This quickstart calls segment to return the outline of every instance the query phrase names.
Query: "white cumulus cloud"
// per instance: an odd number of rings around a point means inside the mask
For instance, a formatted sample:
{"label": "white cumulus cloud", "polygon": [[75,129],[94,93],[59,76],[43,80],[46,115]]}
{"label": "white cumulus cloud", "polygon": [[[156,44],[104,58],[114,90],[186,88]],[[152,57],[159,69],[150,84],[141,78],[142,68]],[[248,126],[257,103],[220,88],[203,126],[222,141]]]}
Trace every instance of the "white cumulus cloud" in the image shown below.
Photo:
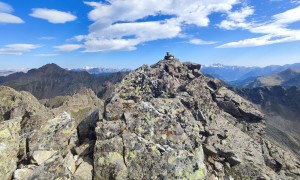
{"label": "white cumulus cloud", "polygon": [[[163,22],[163,21],[142,22],[122,23],[111,25],[105,28],[99,29],[95,32],[91,33],[84,38],[86,40],[84,43],[86,49],[84,52],[112,51],[113,50],[133,50],[137,48],[135,46],[141,43],[149,41],[161,39],[165,39],[177,37],[180,33],[181,29],[178,22],[171,20]],[[126,37],[131,37],[133,38],[123,38]]]}
{"label": "white cumulus cloud", "polygon": [[[180,37],[183,35],[183,27],[190,25],[193,25],[199,27],[205,27],[209,25],[210,21],[208,17],[211,14],[215,12],[226,12],[231,10],[234,5],[239,3],[239,0],[164,0],[163,1],[159,0],[108,0],[105,2],[85,2],[85,4],[90,6],[93,8],[89,14],[89,19],[94,22],[89,26],[89,34],[85,35],[80,35],[73,38],[83,43],[84,52],[112,51],[117,50],[134,50],[140,44],[150,41]],[[152,21],[147,21],[148,17],[155,17],[160,16],[160,20]]]}
{"label": "white cumulus cloud", "polygon": [[4,3],[0,1],[0,23],[10,23],[17,24],[24,23],[24,21],[20,18],[16,16],[11,14],[14,10],[13,7],[12,7],[8,4]]}
{"label": "white cumulus cloud", "polygon": [[6,45],[2,48],[0,48],[0,54],[11,55],[21,55],[25,53],[29,52],[42,46],[35,44],[8,44],[10,45]]}
{"label": "white cumulus cloud", "polygon": [[48,22],[56,24],[69,22],[72,21],[76,20],[77,18],[76,16],[68,12],[65,12],[52,9],[40,8],[34,8],[36,9],[32,9],[32,14],[31,12],[30,16],[37,18],[43,19],[48,21]]}
{"label": "white cumulus cloud", "polygon": [[77,50],[81,48],[82,46],[83,45],[75,44],[66,44],[62,45],[56,46],[53,47],[57,50],[55,51],[64,52],[69,52]]}

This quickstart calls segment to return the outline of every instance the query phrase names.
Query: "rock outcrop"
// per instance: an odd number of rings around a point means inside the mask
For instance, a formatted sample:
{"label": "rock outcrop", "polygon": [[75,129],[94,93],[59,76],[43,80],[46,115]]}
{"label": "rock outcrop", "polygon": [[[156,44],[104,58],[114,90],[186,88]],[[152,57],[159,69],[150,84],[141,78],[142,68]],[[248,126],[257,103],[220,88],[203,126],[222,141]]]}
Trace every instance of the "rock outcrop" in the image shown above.
{"label": "rock outcrop", "polygon": [[66,112],[70,114],[72,118],[74,118],[78,132],[80,143],[86,140],[88,141],[92,139],[95,140],[95,131],[96,121],[102,118],[103,112],[103,107],[104,105],[102,100],[98,99],[95,93],[90,89],[82,88],[81,90],[72,96],[61,96],[46,100],[42,100],[46,107],[50,107],[55,116],[62,112]]}
{"label": "rock outcrop", "polygon": [[29,130],[40,126],[42,124],[41,119],[46,119],[50,117],[50,112],[42,105],[39,102],[34,96],[27,92],[23,91],[19,92],[11,88],[3,86],[0,86],[0,122],[3,121],[20,117],[24,120],[23,125],[23,127],[28,127],[27,131],[31,131]]}
{"label": "rock outcrop", "polygon": [[178,61],[173,61],[179,64],[169,64],[175,66],[164,67],[164,61],[156,65],[158,67],[152,69],[145,66],[131,73],[123,80],[121,85],[117,87],[115,95],[109,100],[105,110],[104,118],[98,125],[96,130],[97,134],[97,140],[94,155],[94,178],[97,179],[170,179],[178,178],[195,179],[199,178],[202,179],[206,176],[206,170],[204,162],[204,156],[199,133],[203,127],[200,121],[196,120],[191,112],[181,103],[181,99],[176,97],[176,90],[185,80],[189,81],[190,77],[186,74],[176,81],[165,69],[173,73],[177,73],[176,65],[181,66],[183,71],[194,76],[200,76],[199,70],[199,66],[190,64],[190,70]]}
{"label": "rock outcrop", "polygon": [[[78,139],[78,134],[76,122],[68,113],[64,112],[53,119],[49,120],[42,125],[39,131],[31,136],[28,141],[28,158],[26,162],[20,162],[18,169],[14,173],[14,178],[17,179],[80,179],[92,179],[92,161],[89,152],[85,153],[78,153],[78,149],[83,148]],[[82,169],[85,169],[84,173],[86,176],[82,177]],[[80,177],[82,178],[75,178]]]}
{"label": "rock outcrop", "polygon": [[[103,114],[103,103],[95,94],[91,89],[83,89],[73,96],[59,97],[52,99],[42,101],[45,106],[39,103],[39,101],[29,93],[25,92],[19,92],[7,87],[0,87],[1,103],[1,111],[3,119],[0,123],[0,152],[1,166],[0,177],[4,179],[37,179],[54,179],[58,178],[65,179],[92,179],[93,175],[93,153],[95,141],[95,129],[96,123]],[[4,115],[8,112],[11,114],[9,117]]]}
{"label": "rock outcrop", "polygon": [[283,150],[265,138],[265,126],[263,114],[258,111],[255,106],[222,85],[218,80],[206,77],[199,72],[200,65],[192,63],[182,63],[169,54],[161,61],[151,66],[144,66],[132,72],[124,78],[120,85],[116,87],[114,94],[105,104],[104,118],[99,122],[96,129],[97,139],[94,155],[94,179],[216,179],[226,179],[230,178],[241,179],[294,179],[299,177],[299,164],[293,154],[289,152],[282,154]]}

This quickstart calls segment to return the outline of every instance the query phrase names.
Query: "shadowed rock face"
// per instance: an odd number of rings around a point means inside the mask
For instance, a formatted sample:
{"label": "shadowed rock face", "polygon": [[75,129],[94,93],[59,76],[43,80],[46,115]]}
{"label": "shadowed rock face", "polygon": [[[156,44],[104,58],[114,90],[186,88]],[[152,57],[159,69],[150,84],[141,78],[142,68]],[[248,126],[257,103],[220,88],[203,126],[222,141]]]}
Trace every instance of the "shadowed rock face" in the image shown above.
{"label": "shadowed rock face", "polygon": [[237,92],[251,101],[259,105],[264,113],[266,114],[267,130],[268,136],[275,140],[279,142],[284,146],[291,149],[293,151],[300,157],[300,111],[299,113],[300,105],[300,88],[296,87],[287,88],[280,86],[274,86],[272,87],[243,88],[235,89]]}
{"label": "shadowed rock face", "polygon": [[173,57],[166,56],[165,59],[151,66],[144,66],[132,72],[124,78],[120,85],[116,87],[114,94],[106,103],[104,117],[98,124],[96,130],[97,138],[94,156],[94,179],[149,179],[153,178],[170,179],[180,178],[195,179],[213,178],[217,177],[221,179],[231,177],[238,179],[252,179],[267,178],[276,179],[293,178],[299,176],[299,165],[296,158],[289,152],[283,155],[283,150],[265,139],[265,126],[263,114],[258,111],[254,105],[222,86],[218,80],[206,77],[199,72],[201,65],[190,63],[182,63]]}

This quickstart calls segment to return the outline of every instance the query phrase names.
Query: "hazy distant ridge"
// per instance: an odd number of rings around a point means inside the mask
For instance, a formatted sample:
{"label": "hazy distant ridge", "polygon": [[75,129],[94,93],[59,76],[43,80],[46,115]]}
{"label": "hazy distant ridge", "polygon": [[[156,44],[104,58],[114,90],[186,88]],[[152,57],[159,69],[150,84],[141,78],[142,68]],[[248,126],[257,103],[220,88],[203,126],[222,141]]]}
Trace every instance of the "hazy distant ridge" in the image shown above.
{"label": "hazy distant ridge", "polygon": [[229,66],[220,64],[208,65],[204,65],[201,70],[204,73],[220,79],[234,86],[238,86],[244,82],[242,81],[248,80],[252,80],[258,77],[262,76],[266,76],[278,73],[287,69],[300,69],[300,63],[296,63],[294,64],[290,64],[279,66],[281,65],[272,65],[264,67],[255,67],[233,66]]}

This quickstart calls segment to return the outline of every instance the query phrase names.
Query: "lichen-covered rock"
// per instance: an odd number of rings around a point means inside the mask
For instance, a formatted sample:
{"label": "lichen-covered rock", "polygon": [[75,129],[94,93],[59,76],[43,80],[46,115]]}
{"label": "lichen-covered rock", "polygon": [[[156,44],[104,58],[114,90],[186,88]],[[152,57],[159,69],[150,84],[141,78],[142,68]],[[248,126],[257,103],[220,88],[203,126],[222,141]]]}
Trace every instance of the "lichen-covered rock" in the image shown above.
{"label": "lichen-covered rock", "polygon": [[43,106],[36,98],[29,93],[24,91],[18,92],[11,88],[3,86],[0,86],[0,122],[9,120],[15,118],[20,118],[21,129],[20,136],[19,149],[20,149],[18,153],[19,161],[26,161],[28,160],[26,147],[29,136],[35,131],[39,130],[42,125],[49,119],[52,117],[50,111]]}
{"label": "lichen-covered rock", "polygon": [[0,175],[1,179],[6,180],[10,180],[12,177],[14,172],[17,167],[18,158],[19,144],[21,130],[21,126],[20,125],[21,119],[11,119],[13,120],[3,121],[5,122],[0,122]]}
{"label": "lichen-covered rock", "polygon": [[14,175],[13,179],[16,180],[26,180],[32,175],[34,170],[37,166],[33,165],[28,165],[28,166],[21,168],[23,169],[16,169],[18,170],[14,171]]}
{"label": "lichen-covered rock", "polygon": [[36,152],[35,150],[32,154],[33,160],[39,165],[43,163],[50,158],[55,154],[57,153],[57,151],[49,150],[51,151],[38,150]]}
{"label": "lichen-covered rock", "polygon": [[56,154],[33,170],[32,174],[26,179],[31,180],[31,179],[40,180],[45,180],[43,179],[55,180],[59,179],[64,180],[70,180],[72,177],[71,173],[68,169],[66,164],[63,158],[60,154]]}
{"label": "lichen-covered rock", "polygon": [[[20,116],[20,119],[17,121],[18,129],[15,128],[15,120],[8,120],[4,118],[0,128],[3,128],[3,137],[1,143],[1,162],[3,166],[0,171],[1,175],[4,179],[10,179],[14,175],[14,179],[53,179],[58,178],[69,179],[73,178],[78,179],[92,179],[93,162],[89,159],[93,157],[93,152],[95,136],[94,130],[96,123],[103,114],[103,103],[91,90],[83,89],[75,95],[62,98],[57,97],[62,100],[51,108],[46,108],[42,105],[31,95],[25,92],[18,92],[10,88],[4,87],[0,87],[0,94],[4,98],[0,105],[0,110],[6,111],[10,113],[8,117],[3,112],[3,117],[10,118]],[[6,99],[11,99],[11,103],[5,102]],[[54,104],[58,100],[52,100]],[[70,113],[62,112],[65,110]],[[75,175],[76,169],[78,173]],[[88,176],[83,177],[84,174]]]}
{"label": "lichen-covered rock", "polygon": [[75,173],[76,167],[76,162],[72,153],[70,152],[69,152],[64,159],[65,162],[69,171],[73,174]]}
{"label": "lichen-covered rock", "polygon": [[14,89],[4,86],[0,86],[0,122],[3,121],[16,118],[22,118],[22,132],[25,133],[29,132],[35,129],[39,129],[39,128],[43,123],[46,120],[50,117],[51,117],[49,110],[48,110],[42,105],[39,102],[34,96],[27,92],[22,91],[20,92],[14,90]]}
{"label": "lichen-covered rock", "polygon": [[29,150],[32,156],[33,154],[34,156],[34,152],[39,151],[58,151],[63,155],[65,156],[68,152],[69,149],[71,149],[76,146],[76,142],[78,141],[77,132],[77,127],[75,126],[75,122],[68,113],[64,112],[59,115],[53,119],[48,120],[41,128],[39,131],[33,134],[29,141]]}
{"label": "lichen-covered rock", "polygon": [[[89,151],[93,146],[92,142],[80,144],[78,140],[76,122],[68,113],[64,112],[53,119],[48,120],[41,128],[40,130],[33,133],[28,140],[27,147],[28,145],[28,161],[21,163],[19,169],[15,172],[15,176],[19,177],[23,174],[25,174],[28,180],[33,179],[81,179],[92,179],[92,162],[89,158],[93,153],[93,151]],[[33,165],[38,165],[34,168],[27,168],[29,167],[33,167]],[[84,178],[81,178],[85,175],[88,175]],[[84,173],[83,171],[88,171]]]}
{"label": "lichen-covered rock", "polygon": [[[269,142],[276,149],[276,153],[271,153],[273,149],[266,145],[264,116],[257,109],[254,105],[223,86],[218,80],[206,77],[199,72],[201,66],[193,63],[182,63],[174,58],[167,58],[150,67],[144,66],[132,72],[124,78],[120,85],[116,87],[114,94],[106,103],[105,108],[104,119],[99,122],[96,129],[97,137],[94,154],[94,179],[208,179],[228,179],[232,178],[239,179],[295,179],[298,175],[299,166],[291,153],[287,152],[283,155],[274,143]],[[286,160],[290,163],[282,163]]]}
{"label": "lichen-covered rock", "polygon": [[78,133],[80,142],[84,142],[87,139],[91,140],[95,140],[95,135],[94,131],[97,121],[102,118],[103,110],[103,101],[97,98],[94,92],[90,89],[83,88],[78,92],[72,96],[58,97],[47,100],[44,100],[44,104],[49,107],[52,107],[51,111],[53,112],[55,116],[59,115],[62,112],[66,112],[70,114],[75,121],[75,125],[78,129]]}
{"label": "lichen-covered rock", "polygon": [[89,162],[87,162],[83,161],[78,167],[73,177],[75,178],[73,179],[80,180],[92,180],[93,178],[93,167],[91,163]]}
{"label": "lichen-covered rock", "polygon": [[[171,60],[164,60],[175,63],[163,65],[164,61],[157,64],[152,68],[147,67],[143,67],[125,77],[122,83],[117,89],[115,94],[106,105],[105,114],[106,119],[99,123],[96,130],[97,134],[97,139],[95,151],[94,170],[94,179],[101,179],[166,179],[182,178],[189,179],[204,179],[206,174],[206,169],[204,163],[204,156],[199,133],[203,128],[201,122],[196,120],[191,112],[182,102],[180,97],[173,97],[184,84],[197,76],[192,75],[194,68],[199,68],[201,66],[183,65],[176,59]],[[177,75],[178,79],[172,77]]]}

